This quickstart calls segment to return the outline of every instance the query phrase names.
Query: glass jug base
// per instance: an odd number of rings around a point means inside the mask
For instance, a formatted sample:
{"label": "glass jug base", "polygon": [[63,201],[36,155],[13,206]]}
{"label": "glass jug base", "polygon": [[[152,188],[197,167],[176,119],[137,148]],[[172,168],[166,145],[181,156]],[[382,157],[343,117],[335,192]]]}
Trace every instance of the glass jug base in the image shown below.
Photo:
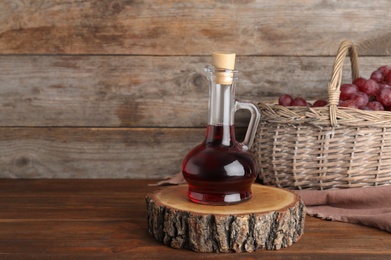
{"label": "glass jug base", "polygon": [[190,189],[189,187],[188,193],[188,197],[191,201],[199,204],[208,205],[231,205],[240,203],[249,200],[252,196],[252,195],[251,191],[240,192],[228,193],[204,193],[195,191]]}

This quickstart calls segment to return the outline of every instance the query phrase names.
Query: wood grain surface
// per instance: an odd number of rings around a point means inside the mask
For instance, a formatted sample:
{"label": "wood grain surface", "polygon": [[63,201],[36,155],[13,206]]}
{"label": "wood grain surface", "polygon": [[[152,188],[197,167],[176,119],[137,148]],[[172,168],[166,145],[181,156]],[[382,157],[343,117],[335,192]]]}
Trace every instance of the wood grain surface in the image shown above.
{"label": "wood grain surface", "polygon": [[[211,61],[210,57],[161,57],[127,56],[123,57],[111,56],[0,56],[0,126],[73,126],[84,127],[89,126],[112,127],[203,127],[207,124],[208,86],[206,75],[203,71],[204,65]],[[311,57],[252,57],[244,56],[237,59],[237,66],[240,73],[236,94],[237,98],[256,102],[275,98],[284,93],[311,98],[327,97],[327,85],[330,79],[334,57],[320,58]],[[360,60],[362,76],[368,77],[377,64],[387,64],[388,59],[384,57],[364,57]],[[350,65],[347,61],[344,67],[344,81],[350,82]],[[244,114],[237,119],[238,126],[245,126],[246,122]]]}
{"label": "wood grain surface", "polygon": [[172,175],[180,171],[183,158],[188,151],[203,140],[205,130],[194,128],[161,128],[157,129],[151,128],[0,128],[0,171],[3,178],[124,178],[157,178]]}
{"label": "wood grain surface", "polygon": [[248,1],[237,3],[230,1],[160,1],[154,0],[138,1],[118,0],[114,1],[84,0],[51,1],[43,0],[13,1],[3,1],[0,13],[0,52],[8,54],[99,54],[176,55],[209,55],[211,47],[224,51],[235,46],[236,51],[242,55],[332,55],[342,40],[349,38],[359,43],[361,53],[368,55],[386,55],[391,53],[389,18],[390,2],[386,0],[374,1],[291,1],[287,0],[269,1]]}
{"label": "wood grain surface", "polygon": [[146,185],[153,180],[45,180],[12,180],[0,179],[0,258],[5,260],[12,259],[130,259],[234,259],[349,259],[389,259],[391,255],[391,245],[390,234],[373,228],[352,224],[326,221],[311,217],[306,217],[304,236],[290,247],[275,251],[263,251],[251,253],[227,254],[201,254],[186,250],[173,249],[158,242],[148,233],[145,195],[157,189]]}
{"label": "wood grain surface", "polygon": [[[357,43],[363,77],[368,77],[379,65],[390,64],[391,42],[390,14],[391,2],[385,0],[371,1],[291,1],[287,0],[269,1],[215,1],[99,0],[6,0],[0,2],[0,116],[1,144],[0,177],[25,178],[50,177],[95,177],[128,176],[124,172],[129,168],[129,178],[153,178],[168,175],[176,167],[192,137],[179,139],[176,147],[163,145],[154,138],[148,145],[125,151],[119,146],[128,147],[128,142],[119,143],[125,130],[129,127],[133,140],[140,137],[135,131],[147,129],[145,136],[167,132],[175,128],[179,137],[179,129],[196,132],[205,127],[207,116],[208,85],[202,68],[210,62],[210,54],[214,51],[232,51],[238,54],[236,66],[240,73],[236,98],[254,101],[275,99],[283,93],[314,99],[325,96],[334,56],[341,41],[349,39]],[[69,147],[63,152],[50,153],[44,133],[55,129],[62,139],[76,147],[75,155]],[[108,140],[104,145],[99,140],[94,148],[92,140],[88,145],[74,141],[74,132],[94,135],[95,128],[103,128],[101,140]],[[29,150],[29,158],[33,158],[35,170],[15,167],[15,152],[9,152],[10,147],[17,147],[19,155]],[[239,127],[246,127],[249,115],[239,112],[236,121]],[[162,159],[151,163],[148,158],[155,158],[155,150],[171,150]],[[109,147],[107,156],[91,154],[81,156],[83,148],[88,153],[97,148],[102,153]],[[344,78],[349,81],[349,68],[345,65]],[[130,158],[127,162],[117,158],[126,155]],[[100,162],[91,163],[90,155]],[[29,144],[19,133],[29,137]],[[125,153],[117,157],[116,152]]]}

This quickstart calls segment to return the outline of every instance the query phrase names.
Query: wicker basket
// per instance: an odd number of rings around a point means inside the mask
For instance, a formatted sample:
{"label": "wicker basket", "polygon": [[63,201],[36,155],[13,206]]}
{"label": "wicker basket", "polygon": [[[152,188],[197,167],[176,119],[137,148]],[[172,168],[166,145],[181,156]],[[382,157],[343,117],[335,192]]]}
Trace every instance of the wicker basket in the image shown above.
{"label": "wicker basket", "polygon": [[258,103],[262,118],[257,132],[252,150],[255,155],[260,168],[260,178],[266,184],[292,189],[319,189],[348,188],[383,185],[391,184],[391,111],[367,111],[350,108],[338,108],[340,88],[342,77],[342,69],[345,57],[349,54],[350,58],[353,78],[359,77],[356,47],[349,41],[344,41],[339,48],[334,64],[331,80],[328,86],[328,97],[329,105],[325,107],[286,107],[275,104]]}

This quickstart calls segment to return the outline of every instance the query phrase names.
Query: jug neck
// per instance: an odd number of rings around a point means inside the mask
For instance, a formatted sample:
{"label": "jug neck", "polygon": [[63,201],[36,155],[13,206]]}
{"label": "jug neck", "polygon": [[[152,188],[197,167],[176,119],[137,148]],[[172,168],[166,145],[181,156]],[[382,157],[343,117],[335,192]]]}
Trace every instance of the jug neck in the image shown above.
{"label": "jug neck", "polygon": [[205,67],[209,83],[209,94],[208,125],[225,125],[229,126],[234,125],[235,101],[235,89],[237,78],[237,70],[221,69],[210,65]]}
{"label": "jug neck", "polygon": [[234,127],[235,101],[235,87],[237,79],[237,71],[217,68],[213,66],[207,66],[205,69],[209,82],[209,98],[208,121],[208,126],[206,139],[206,143],[217,145],[231,146],[236,142],[235,138]]}

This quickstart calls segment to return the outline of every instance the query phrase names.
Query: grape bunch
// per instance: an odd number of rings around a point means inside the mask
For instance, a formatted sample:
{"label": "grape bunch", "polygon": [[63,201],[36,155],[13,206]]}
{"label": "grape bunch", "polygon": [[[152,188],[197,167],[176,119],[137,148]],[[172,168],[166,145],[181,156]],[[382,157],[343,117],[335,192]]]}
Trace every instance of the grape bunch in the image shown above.
{"label": "grape bunch", "polygon": [[[384,65],[373,71],[369,79],[361,77],[355,79],[350,83],[341,85],[340,91],[339,106],[342,107],[347,107],[373,111],[385,111],[383,110],[391,111],[391,66]],[[294,98],[287,94],[283,94],[278,101],[279,105],[288,106],[305,106],[320,107],[328,105],[326,100],[316,100],[313,105],[300,97]]]}

